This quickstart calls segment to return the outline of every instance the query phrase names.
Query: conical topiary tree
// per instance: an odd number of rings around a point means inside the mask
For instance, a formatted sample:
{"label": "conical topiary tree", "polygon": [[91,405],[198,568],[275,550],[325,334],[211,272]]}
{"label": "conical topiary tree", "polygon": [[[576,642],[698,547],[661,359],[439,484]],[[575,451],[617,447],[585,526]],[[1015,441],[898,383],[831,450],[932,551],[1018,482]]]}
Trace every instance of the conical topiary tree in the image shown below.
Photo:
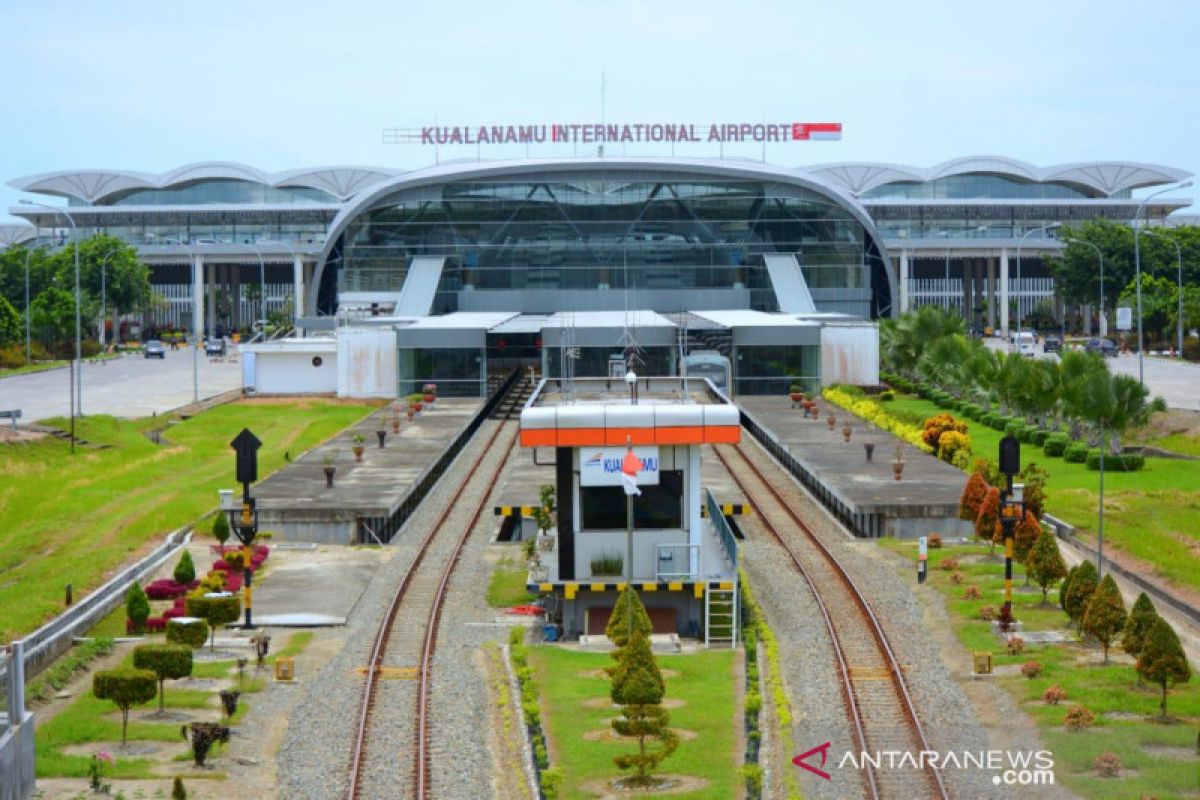
{"label": "conical topiary tree", "polygon": [[1108,664],[1108,650],[1111,643],[1125,626],[1127,614],[1119,590],[1111,575],[1105,575],[1091,596],[1084,614],[1082,629],[1088,634],[1096,638],[1102,644],[1104,664]]}
{"label": "conical topiary tree", "polygon": [[1076,565],[1069,568],[1063,581],[1059,588],[1059,605],[1065,613],[1067,607],[1066,602],[1070,586],[1080,566]]}
{"label": "conical topiary tree", "polygon": [[1047,604],[1048,588],[1067,574],[1067,570],[1053,534],[1048,531],[1042,531],[1031,549],[1026,559],[1026,572],[1043,591],[1042,604]]}
{"label": "conical topiary tree", "polygon": [[1147,631],[1136,665],[1137,672],[1148,681],[1159,685],[1162,693],[1160,706],[1162,717],[1166,718],[1167,700],[1167,690],[1170,685],[1187,682],[1190,678],[1190,669],[1179,639],[1172,627],[1159,616]]}
{"label": "conical topiary tree", "polygon": [[[633,785],[645,787],[651,784],[650,772],[675,751],[679,739],[669,728],[669,714],[661,705],[665,689],[663,679],[651,651],[648,636],[636,628],[626,646],[621,651],[621,656],[612,678],[611,699],[622,706],[622,717],[612,721],[612,728],[621,736],[635,738],[638,742],[638,752],[616,756],[613,761],[621,770],[634,769],[637,774],[630,780]],[[647,750],[647,739],[659,742],[658,748]]]}
{"label": "conical topiary tree", "polygon": [[130,627],[134,633],[142,633],[145,629],[145,623],[150,613],[150,604],[147,596],[138,582],[134,581],[127,591],[125,600],[127,616],[131,623]]}
{"label": "conical topiary tree", "polygon": [[960,500],[959,515],[960,519],[973,522],[978,518],[980,507],[987,493],[989,487],[983,476],[978,472],[973,472],[966,482]]}
{"label": "conical topiary tree", "polygon": [[[648,638],[652,632],[652,624],[636,590],[627,585],[618,598],[605,630],[606,636],[619,648],[623,648],[628,642],[631,630],[640,631]],[[632,629],[629,623],[632,615]]]}
{"label": "conical topiary tree", "polygon": [[1076,624],[1078,631],[1082,632],[1082,622],[1089,601],[1097,586],[1097,571],[1090,561],[1083,561],[1079,566],[1071,580],[1067,593],[1065,609],[1068,615]]}
{"label": "conical topiary tree", "polygon": [[1145,592],[1141,592],[1137,598],[1127,619],[1122,636],[1122,647],[1125,652],[1135,657],[1140,654],[1146,635],[1158,616],[1155,606]]}
{"label": "conical topiary tree", "polygon": [[225,542],[229,539],[231,532],[228,520],[225,514],[219,512],[214,519],[212,527],[212,533],[220,545],[224,546]]}
{"label": "conical topiary tree", "polygon": [[176,583],[186,585],[195,580],[195,570],[194,563],[189,551],[185,550],[180,559],[173,572],[173,578]]}
{"label": "conical topiary tree", "polygon": [[[1020,563],[1025,563],[1032,548],[1042,532],[1041,526],[1036,517],[1031,512],[1026,511],[1024,517],[1016,527],[1013,534],[1014,558]],[[1030,576],[1028,567],[1025,571],[1025,585],[1029,586]]]}
{"label": "conical topiary tree", "polygon": [[975,522],[975,530],[977,538],[993,543],[990,552],[994,553],[994,545],[997,537],[1002,535],[1002,530],[999,519],[1000,509],[1000,497],[999,490],[994,487],[989,487],[981,504],[979,513]]}

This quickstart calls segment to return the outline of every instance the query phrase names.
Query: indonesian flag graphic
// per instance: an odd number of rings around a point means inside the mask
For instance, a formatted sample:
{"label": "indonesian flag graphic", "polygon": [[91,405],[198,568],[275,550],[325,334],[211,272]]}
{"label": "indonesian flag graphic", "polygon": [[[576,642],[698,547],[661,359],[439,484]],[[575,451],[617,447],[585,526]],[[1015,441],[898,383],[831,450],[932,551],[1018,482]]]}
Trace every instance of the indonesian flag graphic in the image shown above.
{"label": "indonesian flag graphic", "polygon": [[621,466],[621,476],[622,486],[626,495],[642,495],[637,483],[637,473],[642,470],[644,466],[641,460],[630,449],[623,458]]}
{"label": "indonesian flag graphic", "polygon": [[805,141],[831,141],[842,140],[842,123],[835,123],[810,122],[806,123],[792,123],[792,140]]}

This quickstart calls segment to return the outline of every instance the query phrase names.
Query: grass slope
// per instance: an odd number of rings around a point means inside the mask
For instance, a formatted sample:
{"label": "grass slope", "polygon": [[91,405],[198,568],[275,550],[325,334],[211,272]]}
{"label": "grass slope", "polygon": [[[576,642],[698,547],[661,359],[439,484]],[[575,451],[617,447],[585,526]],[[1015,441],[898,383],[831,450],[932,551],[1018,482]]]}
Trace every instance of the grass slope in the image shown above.
{"label": "grass slope", "polygon": [[215,507],[217,488],[234,486],[234,456],[228,444],[243,427],[248,427],[264,442],[259,454],[259,475],[263,478],[282,465],[285,450],[297,455],[370,413],[372,407],[312,399],[271,404],[248,402],[223,405],[166,428],[164,445],[155,445],[142,432],[167,423],[165,418],[126,421],[100,415],[77,420],[78,435],[91,443],[111,445],[109,450],[82,448],[72,457],[67,444],[51,437],[27,444],[4,446],[0,451],[0,593],[0,641],[6,641],[30,631],[61,610],[65,583],[73,584],[77,598],[101,583],[109,572],[144,548],[149,540],[202,517]]}
{"label": "grass slope", "polygon": [[[678,671],[679,676],[666,678],[666,697],[687,701],[682,707],[670,709],[670,726],[698,733],[695,739],[680,741],[677,751],[659,766],[659,774],[688,774],[709,780],[707,789],[669,796],[675,800],[723,799],[739,796],[741,754],[735,752],[733,667],[736,654],[725,649],[686,655],[657,655],[660,668]],[[636,743],[587,741],[582,737],[587,731],[611,730],[608,720],[620,714],[610,706],[595,708],[583,706],[586,700],[609,697],[609,681],[602,677],[584,677],[579,674],[613,664],[608,654],[577,652],[547,646],[530,648],[530,664],[535,668],[543,718],[551,745],[551,765],[561,768],[564,778],[561,798],[594,798],[580,786],[592,780],[620,777],[621,773],[612,762],[613,756],[636,749]],[[638,798],[662,797],[666,795],[638,793]]]}
{"label": "grass slope", "polygon": [[[984,604],[999,609],[1003,602],[1003,559],[988,559],[986,545],[965,545],[929,551],[929,585],[944,596],[956,637],[969,652],[992,652],[997,671],[1035,659],[1046,668],[1041,676],[1032,680],[1015,673],[994,676],[1036,723],[1045,746],[1053,753],[1056,780],[1082,797],[1105,800],[1145,797],[1194,797],[1197,785],[1196,726],[1200,719],[1200,678],[1171,690],[1167,711],[1180,722],[1165,725],[1147,719],[1158,714],[1158,688],[1138,687],[1133,665],[1119,662],[1124,657],[1116,643],[1110,650],[1111,664],[1102,665],[1099,645],[1073,642],[1028,646],[1022,655],[1009,655],[978,612]],[[1049,592],[1049,606],[1042,607],[1040,590],[1035,593],[1014,592],[1014,615],[1027,630],[1068,630],[1073,639],[1074,627],[1059,607],[1057,591]],[[1084,732],[1067,732],[1062,725],[1066,710],[1080,703],[1096,716],[1096,726]],[[1093,760],[1104,751],[1116,753],[1127,773],[1119,778],[1100,778],[1094,773]],[[955,587],[939,564],[948,557],[960,557],[963,584]],[[915,543],[884,539],[879,543],[916,563]],[[1048,705],[1041,699],[1045,690],[1056,683],[1066,691],[1067,698],[1058,705]],[[962,600],[965,586],[977,585],[983,594],[980,600]],[[1014,587],[1023,583],[1023,567],[1014,564]]]}
{"label": "grass slope", "polygon": [[[1200,530],[1195,523],[1200,513],[1200,462],[1148,458],[1144,469],[1134,473],[1105,472],[1105,542],[1155,566],[1162,576],[1182,586],[1200,590]],[[1040,448],[1025,443],[1022,447],[1022,465],[1034,462],[1048,471],[1046,511],[1074,526],[1086,537],[1096,530],[1098,519],[1099,491],[1099,471],[1088,470],[1084,464],[1067,463],[1063,459],[1047,457]],[[980,423],[967,420],[974,454],[996,460],[1002,433]],[[899,394],[894,402],[882,404],[886,410],[894,409],[928,417],[944,411],[931,402]]]}

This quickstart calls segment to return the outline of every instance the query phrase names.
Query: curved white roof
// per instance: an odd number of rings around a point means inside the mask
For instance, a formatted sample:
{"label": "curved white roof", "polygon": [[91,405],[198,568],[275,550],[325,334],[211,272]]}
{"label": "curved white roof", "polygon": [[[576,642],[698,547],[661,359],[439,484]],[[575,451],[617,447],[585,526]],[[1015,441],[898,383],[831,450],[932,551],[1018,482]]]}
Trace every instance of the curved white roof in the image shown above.
{"label": "curved white roof", "polygon": [[800,169],[824,178],[856,196],[883,185],[899,181],[923,182],[960,174],[985,173],[997,174],[1033,182],[1047,182],[1078,185],[1107,196],[1126,190],[1181,181],[1192,175],[1187,171],[1160,165],[1120,161],[1082,162],[1041,167],[1018,160],[1001,156],[979,155],[948,160],[927,168],[878,162],[853,162],[818,165]]}
{"label": "curved white roof", "polygon": [[28,225],[6,224],[0,224],[0,247],[8,247],[34,239],[36,235],[36,230],[34,226]]}
{"label": "curved white roof", "polygon": [[34,175],[11,180],[8,185],[26,191],[74,198],[89,204],[101,202],[115,194],[137,189],[167,188],[203,179],[230,179],[247,181],[273,187],[307,187],[327,192],[344,201],[364,187],[399,174],[400,170],[365,167],[341,166],[324,167],[269,173],[250,166],[234,162],[213,161],[189,164],[159,174],[119,170],[66,170]]}
{"label": "curved white roof", "polygon": [[[1041,167],[1015,159],[992,155],[978,155],[948,160],[929,167],[879,162],[851,162],[801,166],[783,170],[790,175],[813,178],[856,197],[885,184],[902,181],[923,182],[954,175],[977,173],[997,174],[1034,182],[1049,182],[1079,186],[1105,196],[1127,190],[1176,182],[1191,176],[1189,172],[1167,166],[1125,161],[1082,162]],[[159,174],[118,170],[66,170],[23,177],[9,181],[9,185],[25,191],[69,197],[94,205],[116,194],[136,189],[166,188],[202,179],[237,179],[274,187],[307,187],[327,192],[343,202],[370,187],[401,175],[405,170],[358,166],[328,166],[269,173],[241,163],[216,161],[190,164]],[[494,162],[465,161],[445,162],[433,169]],[[743,163],[737,159],[725,159],[714,163]]]}

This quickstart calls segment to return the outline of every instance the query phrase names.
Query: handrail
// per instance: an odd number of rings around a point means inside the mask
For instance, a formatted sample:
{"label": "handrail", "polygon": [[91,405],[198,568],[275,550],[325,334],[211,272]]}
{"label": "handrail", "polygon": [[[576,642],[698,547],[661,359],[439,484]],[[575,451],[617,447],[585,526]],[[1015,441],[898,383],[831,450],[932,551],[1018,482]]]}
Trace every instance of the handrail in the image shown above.
{"label": "handrail", "polygon": [[736,572],[738,562],[737,543],[729,524],[711,491],[704,488],[705,502],[709,516],[717,532],[726,554],[732,563],[733,570]]}

